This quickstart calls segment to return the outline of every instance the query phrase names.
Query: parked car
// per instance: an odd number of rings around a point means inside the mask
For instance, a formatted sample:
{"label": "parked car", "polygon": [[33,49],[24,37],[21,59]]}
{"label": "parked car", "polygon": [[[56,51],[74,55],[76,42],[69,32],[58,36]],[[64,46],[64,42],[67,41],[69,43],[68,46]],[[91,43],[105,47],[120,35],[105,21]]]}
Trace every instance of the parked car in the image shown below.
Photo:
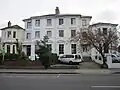
{"label": "parked car", "polygon": [[82,61],[82,56],[78,54],[65,54],[67,55],[63,55],[59,56],[59,61],[63,63],[74,64],[78,64],[82,62],[83,60]]}
{"label": "parked car", "polygon": [[[120,56],[116,54],[111,54],[112,60],[113,63],[120,62]],[[107,56],[107,55],[106,54],[106,56]]]}

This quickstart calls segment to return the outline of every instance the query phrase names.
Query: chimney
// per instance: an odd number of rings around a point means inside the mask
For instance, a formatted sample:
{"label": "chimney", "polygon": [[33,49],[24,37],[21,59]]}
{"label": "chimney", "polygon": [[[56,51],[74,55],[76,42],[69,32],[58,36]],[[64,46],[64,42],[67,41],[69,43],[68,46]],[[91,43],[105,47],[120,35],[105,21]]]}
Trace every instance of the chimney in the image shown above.
{"label": "chimney", "polygon": [[9,28],[11,26],[11,22],[9,20],[8,25]]}
{"label": "chimney", "polygon": [[56,7],[55,12],[56,15],[60,14],[59,7]]}

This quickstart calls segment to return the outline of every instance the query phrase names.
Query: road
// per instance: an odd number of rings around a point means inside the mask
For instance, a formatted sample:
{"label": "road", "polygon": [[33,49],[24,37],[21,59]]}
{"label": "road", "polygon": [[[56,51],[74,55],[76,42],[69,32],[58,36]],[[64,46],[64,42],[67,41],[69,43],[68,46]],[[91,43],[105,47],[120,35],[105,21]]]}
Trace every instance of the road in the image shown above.
{"label": "road", "polygon": [[120,75],[88,75],[72,74],[73,75],[67,74],[45,74],[47,75],[41,74],[0,74],[0,90],[120,90]]}

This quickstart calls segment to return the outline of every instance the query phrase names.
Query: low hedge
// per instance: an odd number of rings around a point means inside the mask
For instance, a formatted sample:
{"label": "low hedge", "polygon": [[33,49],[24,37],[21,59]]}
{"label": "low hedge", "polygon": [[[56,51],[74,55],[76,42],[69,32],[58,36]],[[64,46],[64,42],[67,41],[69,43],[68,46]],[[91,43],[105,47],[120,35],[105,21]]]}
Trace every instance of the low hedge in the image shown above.
{"label": "low hedge", "polygon": [[51,53],[44,55],[40,56],[40,60],[42,64],[43,64],[45,68],[47,68],[51,65],[53,65],[57,63],[58,62],[58,58],[57,54],[53,53]]}

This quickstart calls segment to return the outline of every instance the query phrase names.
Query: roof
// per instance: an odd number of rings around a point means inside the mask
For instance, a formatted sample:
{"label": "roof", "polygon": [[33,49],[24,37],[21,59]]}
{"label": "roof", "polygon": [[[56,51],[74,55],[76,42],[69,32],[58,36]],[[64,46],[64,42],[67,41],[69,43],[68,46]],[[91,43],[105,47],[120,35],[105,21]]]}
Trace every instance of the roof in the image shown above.
{"label": "roof", "polygon": [[99,22],[91,25],[90,26],[102,25],[109,25],[118,26],[118,24],[108,23]]}
{"label": "roof", "polygon": [[22,21],[31,20],[33,18],[46,17],[55,17],[68,16],[79,16],[83,18],[92,18],[92,16],[83,16],[80,14],[49,14],[47,15],[35,16],[31,17],[27,19],[25,19]]}
{"label": "roof", "polygon": [[13,25],[13,26],[2,28],[1,30],[9,29],[10,28],[21,29],[26,30],[18,25]]}

